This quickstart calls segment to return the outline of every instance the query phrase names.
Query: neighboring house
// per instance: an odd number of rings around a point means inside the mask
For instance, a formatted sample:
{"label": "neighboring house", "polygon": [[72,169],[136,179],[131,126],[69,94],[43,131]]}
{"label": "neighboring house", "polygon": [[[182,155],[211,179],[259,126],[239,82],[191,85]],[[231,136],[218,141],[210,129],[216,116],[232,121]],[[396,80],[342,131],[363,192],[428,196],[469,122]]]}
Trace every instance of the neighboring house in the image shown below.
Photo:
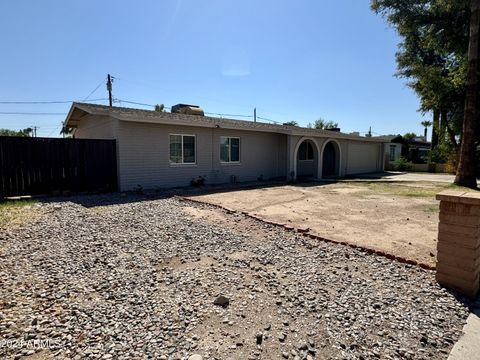
{"label": "neighboring house", "polygon": [[422,164],[427,162],[426,159],[431,148],[431,143],[425,140],[425,137],[417,137],[416,138],[407,140],[406,143],[408,147],[408,152],[407,159],[413,163]]}
{"label": "neighboring house", "polygon": [[344,134],[338,132],[256,122],[235,120],[177,113],[171,113],[79,103],[73,103],[65,122],[65,127],[74,129],[74,138],[116,139],[119,189],[123,191],[132,189],[138,186],[145,188],[188,186],[192,181],[202,176],[207,184],[214,184],[274,179],[294,180],[298,178],[310,178],[317,179],[383,171],[384,140]]}
{"label": "neighboring house", "polygon": [[386,167],[392,166],[395,161],[404,156],[406,160],[415,164],[422,164],[426,162],[425,160],[431,147],[431,143],[426,141],[424,137],[416,137],[412,139],[406,139],[400,135],[389,135],[385,136],[379,136],[374,138],[385,141],[385,161]]}
{"label": "neighboring house", "polygon": [[381,139],[385,141],[384,145],[385,163],[391,165],[402,156],[402,150],[403,138],[398,135],[391,135],[387,136],[376,137],[376,139]]}

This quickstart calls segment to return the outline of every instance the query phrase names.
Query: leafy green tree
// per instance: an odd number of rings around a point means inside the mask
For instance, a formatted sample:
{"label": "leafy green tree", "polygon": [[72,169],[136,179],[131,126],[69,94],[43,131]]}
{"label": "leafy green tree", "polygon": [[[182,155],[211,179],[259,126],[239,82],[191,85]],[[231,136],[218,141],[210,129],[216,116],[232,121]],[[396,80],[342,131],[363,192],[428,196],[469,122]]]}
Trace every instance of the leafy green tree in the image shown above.
{"label": "leafy green tree", "polygon": [[157,112],[164,112],[165,108],[164,104],[156,104],[155,107],[154,111],[155,110]]}
{"label": "leafy green tree", "polygon": [[469,0],[372,0],[371,6],[374,11],[384,16],[394,27],[402,39],[397,55],[398,76],[408,79],[408,85],[419,95],[421,102],[420,111],[424,113],[432,112],[433,116],[433,145],[436,146],[440,137],[446,134],[454,149],[458,145],[456,135],[460,134],[465,94],[465,89],[468,41],[469,9]]}
{"label": "leafy green tree", "polygon": [[338,128],[338,123],[332,121],[328,121],[322,118],[320,118],[316,120],[313,125],[313,128],[317,129],[321,129],[325,130],[334,128]]}
{"label": "leafy green tree", "polygon": [[0,136],[13,136],[26,137],[30,137],[32,133],[32,129],[30,128],[25,128],[27,129],[20,130],[0,129]]}
{"label": "leafy green tree", "polygon": [[476,188],[475,167],[475,149],[479,145],[480,133],[479,119],[480,115],[479,103],[480,99],[479,85],[480,61],[478,40],[480,21],[480,0],[372,0],[371,6],[374,11],[384,16],[395,28],[402,39],[397,56],[398,76],[408,79],[409,85],[418,95],[421,101],[420,112],[433,112],[433,123],[432,146],[448,144],[459,157],[455,184]]}
{"label": "leafy green tree", "polygon": [[416,133],[410,132],[403,135],[404,140],[405,139],[408,140],[412,140],[417,137]]}

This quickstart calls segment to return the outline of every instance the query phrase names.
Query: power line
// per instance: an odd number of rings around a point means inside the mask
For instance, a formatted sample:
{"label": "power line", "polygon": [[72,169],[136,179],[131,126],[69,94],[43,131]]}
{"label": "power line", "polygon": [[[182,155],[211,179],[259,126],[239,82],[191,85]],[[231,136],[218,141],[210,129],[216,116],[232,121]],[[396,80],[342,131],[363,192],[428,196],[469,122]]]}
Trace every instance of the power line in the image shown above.
{"label": "power line", "polygon": [[92,95],[96,92],[106,79],[104,78],[89,94],[83,101],[85,101]]}
{"label": "power line", "polygon": [[[132,104],[142,106],[155,107],[156,105],[131,101],[129,101],[121,99],[114,99],[114,102]],[[230,116],[231,117],[241,117],[250,118],[254,116],[250,115],[246,115],[232,114],[214,113],[208,112],[204,112],[205,114],[210,115],[224,116],[226,117]],[[166,106],[165,109],[171,109],[171,108]]]}
{"label": "power line", "polygon": [[277,124],[280,123],[274,120],[262,117],[257,116],[257,118],[263,120],[273,122],[275,124]]}
{"label": "power line", "polygon": [[[194,98],[206,100],[224,104],[247,108],[252,108],[248,105],[247,105],[215,99],[207,97],[193,96]],[[145,87],[153,88],[158,89],[158,86],[151,83],[147,83],[142,81],[135,81],[122,77],[120,78],[116,77],[115,79]],[[265,109],[261,108],[257,108],[257,110],[262,110],[266,112],[272,114],[285,115],[287,114],[272,111]],[[150,106],[154,107],[156,105],[138,103],[136,105]],[[226,114],[206,113],[204,114],[223,115],[230,116],[232,115]],[[240,117],[245,117],[252,118],[252,115],[238,115]],[[163,90],[171,92],[172,89],[167,89],[163,88]],[[177,90],[173,89],[173,91],[177,93],[182,90]],[[274,120],[264,119],[270,121],[275,122]],[[234,115],[232,116],[238,116]]]}
{"label": "power line", "polygon": [[0,115],[61,115],[65,116],[66,114],[67,113],[52,112],[48,113],[50,112],[0,112]]}
{"label": "power line", "polygon": [[213,115],[229,117],[238,117],[251,118],[254,116],[250,115],[245,115],[233,114],[229,114],[215,113],[205,112],[205,114],[209,115]]}
{"label": "power line", "polygon": [[46,136],[49,137],[61,127],[63,126],[63,121],[61,124],[56,127],[51,131],[50,130],[49,134]]}
{"label": "power line", "polygon": [[[76,100],[66,100],[64,101],[0,101],[0,104],[8,104],[25,105],[29,105],[54,104],[65,104],[69,103],[76,102]],[[100,99],[83,100],[81,101],[89,102],[102,101],[107,100],[109,99],[103,98],[98,98]]]}
{"label": "power line", "polygon": [[[153,109],[156,105],[149,104],[125,100],[116,98],[116,99],[113,100],[113,102],[120,103],[134,104],[135,105],[144,106],[153,107]],[[165,109],[170,109],[170,107],[165,107]]]}

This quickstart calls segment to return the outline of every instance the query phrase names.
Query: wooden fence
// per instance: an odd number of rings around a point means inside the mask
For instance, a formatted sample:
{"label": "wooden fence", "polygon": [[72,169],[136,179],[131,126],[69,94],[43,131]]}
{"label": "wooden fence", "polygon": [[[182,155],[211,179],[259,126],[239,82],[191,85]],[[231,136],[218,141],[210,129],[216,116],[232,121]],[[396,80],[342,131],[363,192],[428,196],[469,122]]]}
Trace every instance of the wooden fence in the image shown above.
{"label": "wooden fence", "polygon": [[0,137],[0,199],[7,197],[27,195],[52,194],[59,192],[86,192],[115,191],[117,187],[116,145],[114,140],[68,139],[44,138],[16,137]]}

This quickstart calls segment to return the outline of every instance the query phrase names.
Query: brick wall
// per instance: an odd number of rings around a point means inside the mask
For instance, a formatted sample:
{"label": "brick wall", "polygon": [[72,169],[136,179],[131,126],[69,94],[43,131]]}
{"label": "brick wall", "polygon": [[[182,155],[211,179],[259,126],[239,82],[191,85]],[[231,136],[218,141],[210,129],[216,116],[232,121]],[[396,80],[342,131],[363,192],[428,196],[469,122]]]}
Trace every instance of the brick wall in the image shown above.
{"label": "brick wall", "polygon": [[437,281],[443,286],[454,289],[472,298],[478,293],[480,286],[480,193],[447,190],[437,194],[437,198],[440,202],[439,228],[437,250]]}

